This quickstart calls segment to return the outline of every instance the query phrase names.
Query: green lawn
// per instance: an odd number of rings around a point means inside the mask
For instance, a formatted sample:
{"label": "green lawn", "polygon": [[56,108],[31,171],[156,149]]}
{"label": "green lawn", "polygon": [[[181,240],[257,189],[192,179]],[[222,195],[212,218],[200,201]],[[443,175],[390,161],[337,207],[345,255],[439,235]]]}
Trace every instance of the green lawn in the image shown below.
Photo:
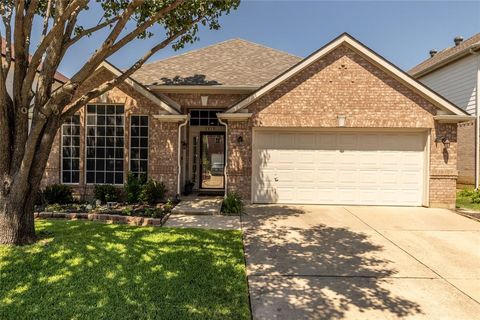
{"label": "green lawn", "polygon": [[12,247],[0,246],[0,319],[206,319],[249,319],[248,297],[241,235],[240,231],[218,231],[194,229],[152,228],[102,224],[84,221],[57,221],[49,220],[36,223],[39,239],[38,244],[22,247]]}
{"label": "green lawn", "polygon": [[457,191],[456,203],[456,207],[458,208],[462,208],[472,210],[480,211],[480,204],[476,203],[471,203],[471,201],[470,196],[469,196],[462,194],[462,191]]}

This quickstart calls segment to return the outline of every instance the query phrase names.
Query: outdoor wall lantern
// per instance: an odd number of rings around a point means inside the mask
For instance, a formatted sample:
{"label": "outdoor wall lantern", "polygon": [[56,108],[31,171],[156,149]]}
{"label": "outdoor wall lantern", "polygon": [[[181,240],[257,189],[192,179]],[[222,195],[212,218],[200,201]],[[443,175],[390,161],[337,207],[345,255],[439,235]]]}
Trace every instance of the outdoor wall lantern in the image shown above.
{"label": "outdoor wall lantern", "polygon": [[449,139],[445,136],[438,136],[437,138],[436,136],[435,142],[437,143],[441,143],[439,142],[443,143],[445,149],[449,149],[450,145],[450,143]]}
{"label": "outdoor wall lantern", "polygon": [[338,122],[338,126],[341,127],[345,127],[346,123],[346,116],[344,115],[339,115],[337,118]]}
{"label": "outdoor wall lantern", "polygon": [[237,138],[237,142],[238,144],[242,144],[244,140],[243,141],[243,136],[238,136]]}

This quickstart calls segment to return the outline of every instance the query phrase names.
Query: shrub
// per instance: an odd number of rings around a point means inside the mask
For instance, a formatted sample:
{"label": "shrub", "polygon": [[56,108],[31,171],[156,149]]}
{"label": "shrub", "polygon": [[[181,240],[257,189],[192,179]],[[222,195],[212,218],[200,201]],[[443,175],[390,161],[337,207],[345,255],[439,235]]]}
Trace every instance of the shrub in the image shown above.
{"label": "shrub", "polygon": [[65,204],[73,202],[72,192],[70,187],[66,185],[56,184],[52,184],[54,185],[47,186],[42,193],[42,197],[46,204]]}
{"label": "shrub", "polygon": [[224,198],[222,206],[222,212],[228,214],[239,214],[242,212],[243,206],[242,200],[240,195],[235,192],[231,192]]}
{"label": "shrub", "polygon": [[480,203],[480,190],[473,190],[470,195],[470,199],[471,203],[478,204]]}
{"label": "shrub", "polygon": [[159,218],[163,216],[163,213],[161,209],[157,208],[147,208],[145,211],[145,216],[147,216],[153,218]]}
{"label": "shrub", "polygon": [[168,200],[165,204],[163,208],[165,212],[166,213],[170,213],[173,208],[174,207],[172,202],[171,199],[168,199]]}
{"label": "shrub", "polygon": [[145,203],[151,204],[155,204],[163,200],[167,190],[165,184],[162,182],[160,182],[150,179],[147,183],[142,186],[142,189],[140,195],[140,200]]}
{"label": "shrub", "polygon": [[144,178],[135,176],[133,173],[129,173],[128,175],[126,184],[124,185],[124,189],[128,204],[129,203],[135,203],[139,202],[140,192],[141,194],[143,183],[144,185]]}
{"label": "shrub", "polygon": [[461,189],[463,190],[459,191],[458,195],[462,197],[472,197],[474,195],[475,191],[476,190],[470,189]]}
{"label": "shrub", "polygon": [[104,184],[106,185],[95,185],[94,189],[94,193],[95,199],[99,200],[103,203],[112,202],[116,202],[118,199],[118,191],[114,186],[109,184]]}

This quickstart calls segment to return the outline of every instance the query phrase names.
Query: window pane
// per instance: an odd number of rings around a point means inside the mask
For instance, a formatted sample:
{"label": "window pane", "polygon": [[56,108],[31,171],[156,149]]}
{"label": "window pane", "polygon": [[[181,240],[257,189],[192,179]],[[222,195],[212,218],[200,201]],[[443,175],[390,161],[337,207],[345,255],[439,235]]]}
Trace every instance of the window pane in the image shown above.
{"label": "window pane", "polygon": [[123,184],[123,173],[115,173],[115,184]]}
{"label": "window pane", "polygon": [[[87,150],[86,160],[87,162],[87,183],[123,183],[123,179],[124,133],[123,122],[124,124],[124,107],[119,105],[97,105],[94,107],[87,108],[87,120],[96,125],[87,127],[87,146],[91,146]],[[117,161],[121,162],[117,166]]]}
{"label": "window pane", "polygon": [[140,120],[138,116],[132,116],[131,119],[131,124],[132,128],[134,126],[139,126],[140,122]]}
{"label": "window pane", "polygon": [[71,181],[73,183],[78,183],[79,181],[79,171],[74,171],[72,172]]}
{"label": "window pane", "polygon": [[92,171],[87,171],[86,180],[87,183],[95,183],[95,173]]}
{"label": "window pane", "polygon": [[114,172],[107,172],[105,176],[105,183],[109,184],[113,184],[114,182]]}
{"label": "window pane", "polygon": [[80,141],[80,130],[78,125],[72,125],[72,123],[79,124],[80,122],[80,115],[74,115],[66,120],[66,121],[62,126],[62,142],[63,146],[61,150],[62,165],[61,178],[62,183],[79,183],[79,173],[74,174],[74,172],[79,170]]}
{"label": "window pane", "polygon": [[131,154],[130,167],[130,171],[138,176],[140,173],[147,174],[148,168],[148,152],[142,152],[142,150],[147,150],[148,146],[148,116],[131,116],[130,141]]}
{"label": "window pane", "polygon": [[62,183],[71,183],[71,172],[67,171],[62,173]]}
{"label": "window pane", "polygon": [[91,170],[91,171],[95,170],[95,160],[91,159],[88,159],[87,162],[87,170]]}

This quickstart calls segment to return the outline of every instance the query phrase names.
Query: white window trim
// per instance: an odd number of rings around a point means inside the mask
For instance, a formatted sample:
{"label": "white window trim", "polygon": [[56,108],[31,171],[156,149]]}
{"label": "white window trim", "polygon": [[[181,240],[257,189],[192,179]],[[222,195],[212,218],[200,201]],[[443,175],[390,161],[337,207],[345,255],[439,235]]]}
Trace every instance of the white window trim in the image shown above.
{"label": "white window trim", "polygon": [[[192,111],[200,111],[198,112],[204,111],[211,112],[215,112],[215,116],[218,122],[219,119],[217,115],[219,115],[217,114],[223,110],[212,108],[213,109],[207,108],[192,108],[188,110],[188,113],[190,117],[189,120],[189,126],[196,127],[222,127],[222,126],[219,121],[217,125],[208,125],[210,124],[204,125],[199,124],[197,125],[191,125],[192,118],[191,114]],[[194,117],[193,119],[199,120],[199,121],[203,118],[197,117],[199,118]],[[214,118],[210,118],[210,116],[207,118],[209,120]]]}
{"label": "white window trim", "polygon": [[[79,153],[78,161],[79,159],[79,182],[75,183],[64,183],[63,180],[63,152],[63,131],[65,123],[64,122],[61,126],[60,143],[60,184],[78,186],[80,183],[80,177],[81,173],[80,166],[81,155]],[[80,143],[78,147],[80,153],[81,147],[81,140]],[[81,130],[81,124],[80,122],[79,126],[80,132]],[[81,132],[78,137],[81,138]],[[76,159],[78,158],[74,158],[70,157],[70,159]],[[78,114],[74,114],[74,116],[76,115],[81,116]],[[72,136],[71,134],[70,137]]]}
{"label": "white window trim", "polygon": [[[123,148],[125,151],[125,141],[126,123],[125,118],[126,112],[126,108],[125,104],[121,103],[89,103],[84,106],[84,126],[85,130],[84,137],[85,138],[84,149],[85,154],[84,157],[85,158],[84,165],[84,184],[89,186],[96,185],[107,185],[122,186],[125,182],[125,160],[126,156],[124,151],[123,159],[124,163],[123,168],[123,180],[122,184],[112,183],[88,183],[87,180],[87,142],[87,131],[88,126],[87,122],[88,110],[87,111],[88,105],[108,105],[123,106],[124,110],[123,117],[124,117],[123,126],[124,132],[123,136],[124,140],[124,144]],[[97,160],[96,156],[94,159]]]}
{"label": "white window trim", "polygon": [[132,172],[131,167],[132,156],[131,149],[131,140],[132,136],[131,132],[132,126],[132,116],[143,117],[147,117],[148,121],[147,130],[147,144],[148,142],[147,151],[147,173],[146,177],[148,180],[150,169],[149,171],[150,159],[150,116],[147,114],[130,114],[129,117],[129,138],[128,145],[129,143],[128,150],[128,173]]}

